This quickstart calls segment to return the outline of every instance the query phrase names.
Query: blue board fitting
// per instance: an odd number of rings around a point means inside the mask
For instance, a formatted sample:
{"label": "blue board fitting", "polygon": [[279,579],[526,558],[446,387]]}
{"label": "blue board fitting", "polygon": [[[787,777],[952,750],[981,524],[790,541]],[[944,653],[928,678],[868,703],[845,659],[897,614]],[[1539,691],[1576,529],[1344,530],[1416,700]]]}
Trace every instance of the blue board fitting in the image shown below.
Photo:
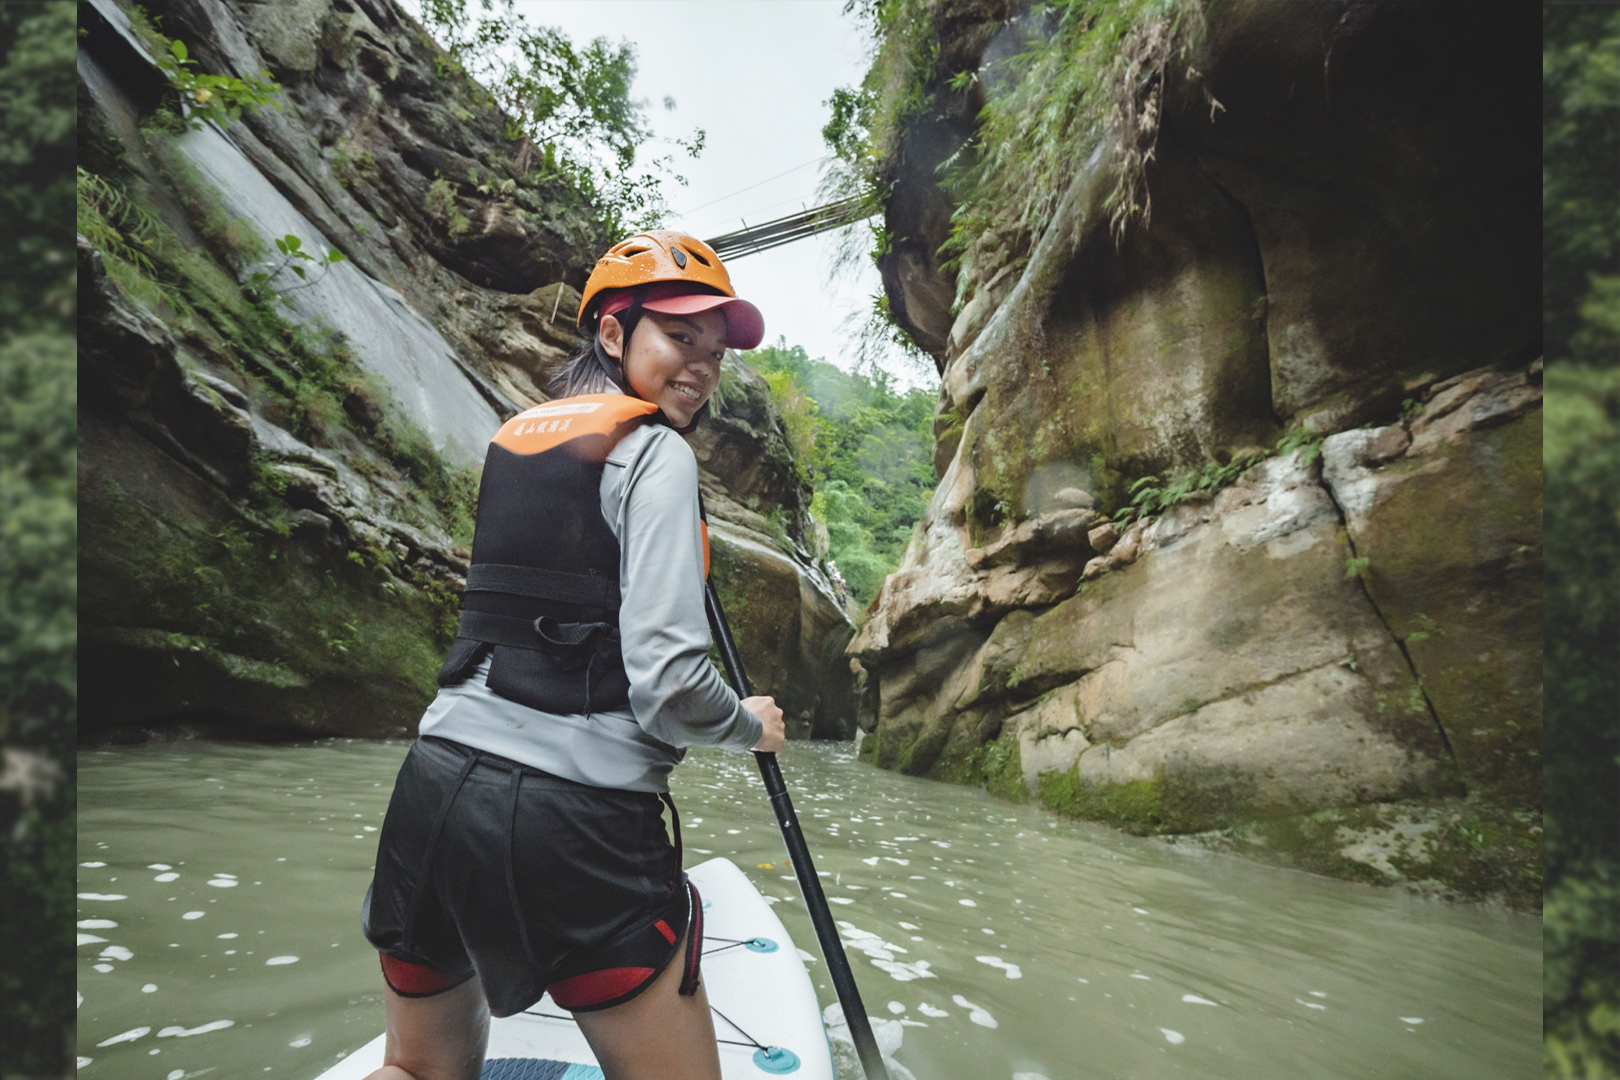
{"label": "blue board fitting", "polygon": [[776,942],[768,938],[756,937],[742,943],[748,950],[758,953],[771,953],[777,951],[779,947]]}
{"label": "blue board fitting", "polygon": [[790,1050],[779,1047],[758,1048],[753,1055],[753,1062],[763,1071],[772,1074],[786,1074],[796,1071],[800,1064],[799,1058]]}

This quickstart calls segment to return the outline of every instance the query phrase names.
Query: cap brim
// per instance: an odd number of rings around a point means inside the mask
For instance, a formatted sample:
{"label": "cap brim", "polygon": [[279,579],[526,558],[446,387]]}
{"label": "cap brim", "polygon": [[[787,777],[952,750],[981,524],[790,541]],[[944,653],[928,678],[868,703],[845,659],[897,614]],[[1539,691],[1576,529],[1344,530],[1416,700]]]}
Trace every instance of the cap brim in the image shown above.
{"label": "cap brim", "polygon": [[691,293],[665,298],[645,300],[641,306],[645,309],[673,315],[687,315],[719,309],[726,319],[727,329],[726,343],[728,347],[743,350],[753,349],[762,342],[764,334],[763,317],[757,308],[748,301],[737,298],[708,294]]}

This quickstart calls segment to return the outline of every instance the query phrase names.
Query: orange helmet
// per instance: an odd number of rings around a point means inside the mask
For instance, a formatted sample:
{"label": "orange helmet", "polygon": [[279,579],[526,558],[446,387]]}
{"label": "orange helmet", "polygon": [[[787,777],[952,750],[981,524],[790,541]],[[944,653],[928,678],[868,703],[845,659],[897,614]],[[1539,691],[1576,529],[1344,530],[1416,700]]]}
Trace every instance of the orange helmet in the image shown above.
{"label": "orange helmet", "polygon": [[[763,322],[755,306],[737,298],[728,274],[714,250],[706,243],[684,234],[664,229],[635,234],[613,246],[596,264],[585,285],[576,323],[583,331],[594,304],[612,291],[656,284],[662,286],[647,298],[649,308],[682,314],[717,307],[727,310],[730,346],[744,349],[756,347],[763,336]],[[677,294],[701,294],[713,297],[712,302],[680,303]],[[619,308],[628,305],[627,298],[618,303]]]}

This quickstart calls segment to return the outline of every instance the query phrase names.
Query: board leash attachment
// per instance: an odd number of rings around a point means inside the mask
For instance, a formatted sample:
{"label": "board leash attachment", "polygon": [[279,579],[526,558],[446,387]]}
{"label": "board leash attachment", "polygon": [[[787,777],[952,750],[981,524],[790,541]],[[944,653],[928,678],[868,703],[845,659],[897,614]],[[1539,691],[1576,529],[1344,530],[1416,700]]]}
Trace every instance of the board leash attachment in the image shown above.
{"label": "board leash attachment", "polygon": [[[833,918],[792,803],[775,753],[753,752],[785,842],[791,862],[855,1046],[867,1080],[890,1080],[884,1063]],[[754,696],[713,582],[705,581],[705,597],[708,620],[730,683],[741,698]]]}

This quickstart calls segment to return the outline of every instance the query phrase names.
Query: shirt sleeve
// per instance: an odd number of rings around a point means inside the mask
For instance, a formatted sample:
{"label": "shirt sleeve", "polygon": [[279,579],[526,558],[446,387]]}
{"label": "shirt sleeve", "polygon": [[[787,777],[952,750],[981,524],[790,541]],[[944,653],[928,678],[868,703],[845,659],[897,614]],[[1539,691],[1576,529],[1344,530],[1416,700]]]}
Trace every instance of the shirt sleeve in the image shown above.
{"label": "shirt sleeve", "polygon": [[697,465],[691,450],[674,431],[656,427],[625,467],[617,528],[621,549],[621,647],[630,685],[630,707],[637,722],[648,734],[672,746],[706,745],[748,750],[762,737],[762,722],[745,708],[708,659],[712,641],[705,613],[702,534],[699,514]]}

